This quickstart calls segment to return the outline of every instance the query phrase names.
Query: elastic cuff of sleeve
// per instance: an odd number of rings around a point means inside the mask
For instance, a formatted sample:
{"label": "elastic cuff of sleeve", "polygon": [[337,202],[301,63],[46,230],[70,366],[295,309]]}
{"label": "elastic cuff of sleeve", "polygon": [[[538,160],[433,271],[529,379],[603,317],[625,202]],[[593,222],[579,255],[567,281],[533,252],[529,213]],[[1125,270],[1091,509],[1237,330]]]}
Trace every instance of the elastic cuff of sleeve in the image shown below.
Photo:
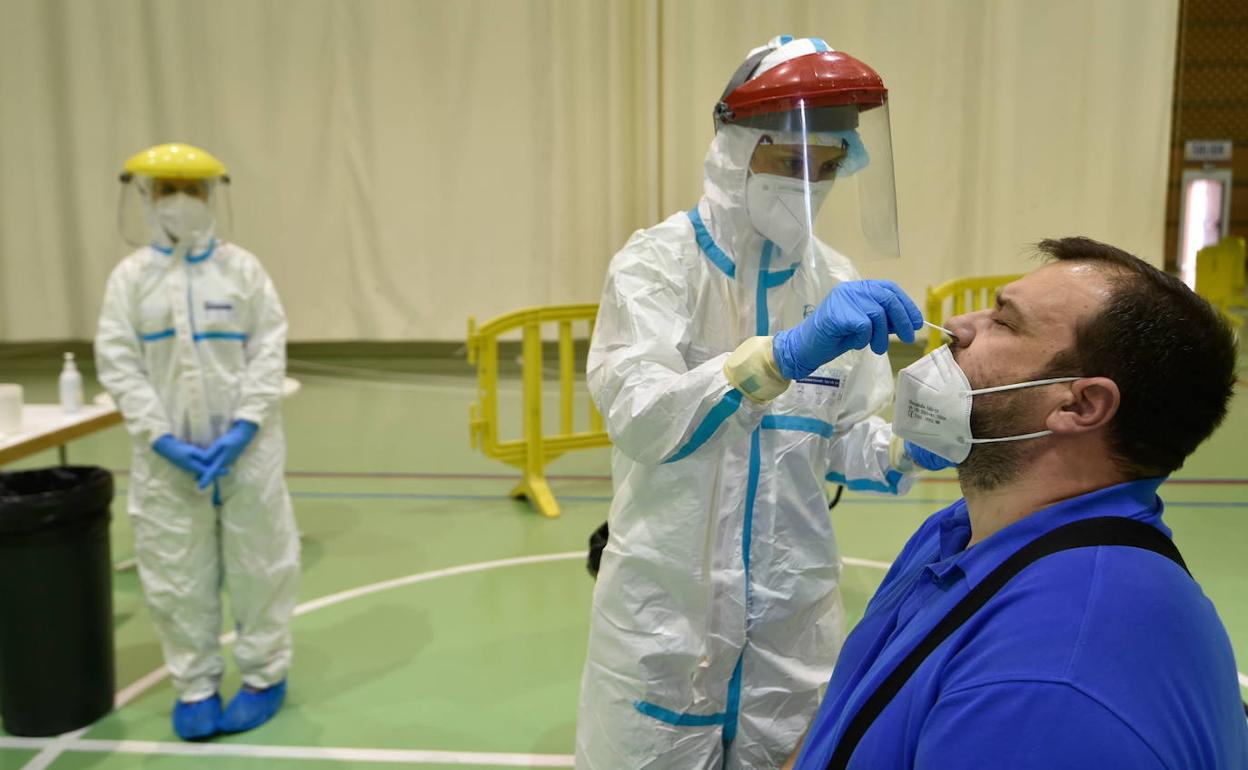
{"label": "elastic cuff of sleeve", "polygon": [[775,361],[772,349],[772,338],[761,336],[748,339],[737,348],[728,358],[724,367],[725,376],[733,386],[754,402],[763,403],[773,400],[786,391],[791,381],[781,375]]}

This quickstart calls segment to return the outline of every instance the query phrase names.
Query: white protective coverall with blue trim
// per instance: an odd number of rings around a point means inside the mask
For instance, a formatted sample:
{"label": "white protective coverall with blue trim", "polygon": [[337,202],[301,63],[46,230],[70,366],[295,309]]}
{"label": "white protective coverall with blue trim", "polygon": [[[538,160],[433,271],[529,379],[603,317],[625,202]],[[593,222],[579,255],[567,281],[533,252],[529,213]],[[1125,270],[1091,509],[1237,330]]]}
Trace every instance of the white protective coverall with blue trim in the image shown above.
{"label": "white protective coverall with blue trim", "polygon": [[[185,255],[164,243],[135,250],[114,269],[108,281],[95,344],[98,377],[121,410],[133,440],[129,497],[137,563],[146,598],[179,699],[190,703],[217,692],[223,667],[219,646],[222,583],[228,592],[238,636],[233,652],[247,685],[263,689],[284,680],[291,658],[290,620],[294,606],[299,568],[299,540],[284,476],[285,448],[280,409],[285,368],[286,318],[275,288],[257,258],[241,247],[209,238]],[[257,423],[259,432],[231,469],[210,488],[200,492],[194,477],[153,452],[152,443],[165,433],[205,448],[226,432],[236,419]]]}
{"label": "white protective coverall with blue trim", "polygon": [[827,479],[852,489],[903,494],[915,478],[890,464],[891,427],[876,414],[891,401],[893,379],[887,358],[864,350],[845,353],[765,405],[751,401],[730,385],[723,372],[726,358],[746,339],[795,326],[839,283],[860,278],[848,259],[822,243],[814,261],[783,253],[752,228],[744,200],[748,163],[763,131],[729,124],[718,131],[705,161],[704,195],[695,209],[634,234],[610,264],[588,359],[588,387],[612,438],[614,495],[609,514],[609,537],[594,590],[588,653],[581,686],[575,766],[583,770],[739,768],[776,768],[783,764],[814,716],[845,633],[838,584],[840,564],[828,511]]}

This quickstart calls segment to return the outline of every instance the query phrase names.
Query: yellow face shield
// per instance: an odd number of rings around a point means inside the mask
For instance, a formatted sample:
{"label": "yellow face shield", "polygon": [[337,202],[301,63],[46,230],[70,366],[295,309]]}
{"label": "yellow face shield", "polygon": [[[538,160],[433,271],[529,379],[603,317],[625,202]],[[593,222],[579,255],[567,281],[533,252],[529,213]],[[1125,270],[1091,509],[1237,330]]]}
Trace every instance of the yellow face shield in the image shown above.
{"label": "yellow face shield", "polygon": [[223,163],[205,150],[183,143],[168,143],[150,147],[130,157],[125,163],[119,179],[122,185],[118,207],[118,227],[125,241],[135,247],[151,244],[170,250],[181,242],[193,252],[207,248],[213,239],[228,231],[232,218],[228,191],[229,175]]}

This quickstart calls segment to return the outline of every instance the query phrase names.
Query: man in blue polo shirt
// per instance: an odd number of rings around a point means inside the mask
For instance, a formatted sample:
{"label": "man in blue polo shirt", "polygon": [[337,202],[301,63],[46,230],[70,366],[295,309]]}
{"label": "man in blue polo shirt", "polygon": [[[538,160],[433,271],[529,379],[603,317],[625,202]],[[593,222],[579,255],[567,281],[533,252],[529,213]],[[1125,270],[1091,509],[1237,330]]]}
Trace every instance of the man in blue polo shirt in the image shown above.
{"label": "man in blue polo shirt", "polygon": [[[1000,291],[995,307],[949,320],[955,343],[901,372],[895,423],[897,433],[957,462],[963,499],[931,517],[907,543],[842,650],[819,713],[789,766],[804,770],[831,768],[1170,768],[1248,768],[1248,734],[1230,642],[1213,606],[1181,565],[1158,550],[1122,545],[1075,547],[1038,558],[1007,579],[990,598],[938,642],[920,643],[964,599],[1024,546],[1072,522],[1107,516],[1142,522],[1169,537],[1157,488],[1222,421],[1234,383],[1235,344],[1227,327],[1205,303],[1179,282],[1123,251],[1085,238],[1067,238],[1038,245],[1052,262]],[[1114,527],[1134,526],[1170,547],[1151,530],[1108,518]]]}

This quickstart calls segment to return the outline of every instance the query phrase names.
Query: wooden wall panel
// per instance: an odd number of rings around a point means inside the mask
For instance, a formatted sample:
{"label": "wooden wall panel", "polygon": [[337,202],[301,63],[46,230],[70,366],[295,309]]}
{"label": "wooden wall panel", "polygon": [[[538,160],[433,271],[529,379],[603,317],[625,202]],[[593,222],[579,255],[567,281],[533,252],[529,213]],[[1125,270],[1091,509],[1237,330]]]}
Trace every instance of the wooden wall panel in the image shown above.
{"label": "wooden wall panel", "polygon": [[[1231,233],[1248,237],[1248,3],[1243,0],[1181,0],[1172,138],[1171,171],[1166,213],[1166,265],[1173,270],[1176,266],[1180,209],[1179,187],[1183,169],[1207,166],[1232,169],[1233,183],[1229,228]],[[1183,161],[1183,144],[1190,139],[1231,139],[1234,143],[1233,160],[1228,163],[1199,164]]]}

